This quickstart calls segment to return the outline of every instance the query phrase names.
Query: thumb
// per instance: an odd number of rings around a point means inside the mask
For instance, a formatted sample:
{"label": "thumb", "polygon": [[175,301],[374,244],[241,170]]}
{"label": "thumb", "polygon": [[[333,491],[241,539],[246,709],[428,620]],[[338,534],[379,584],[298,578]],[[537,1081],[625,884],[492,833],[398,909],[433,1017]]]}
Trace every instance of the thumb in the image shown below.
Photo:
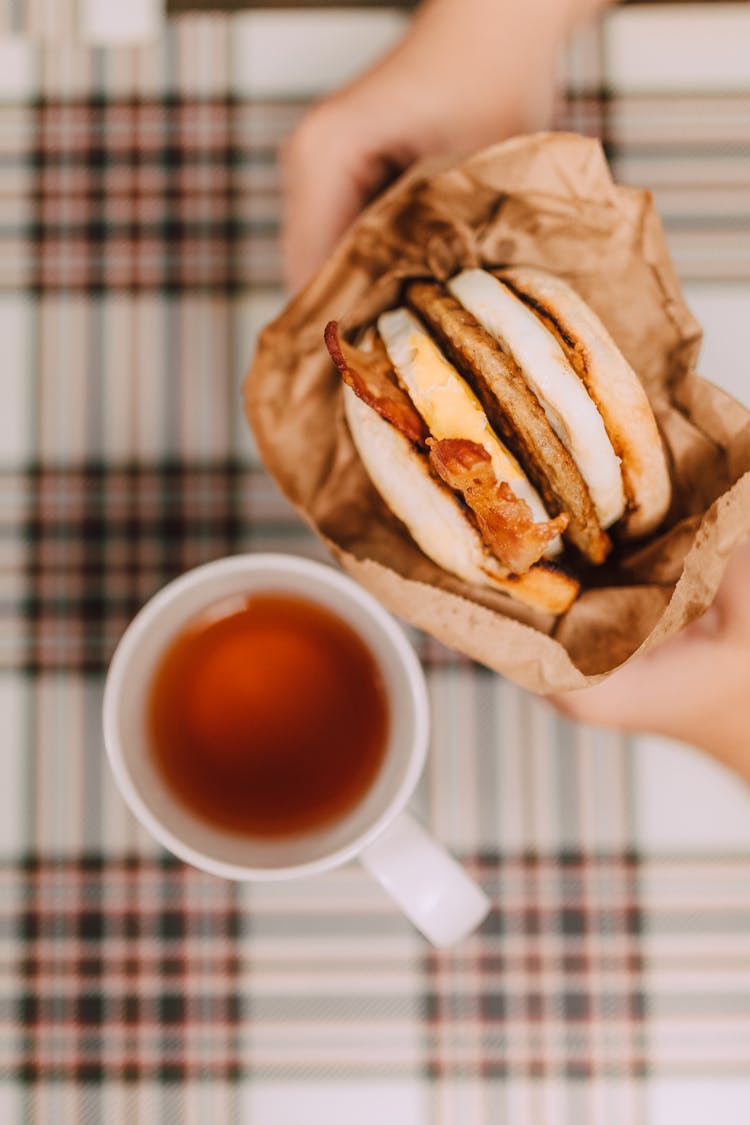
{"label": "thumb", "polygon": [[323,104],[306,117],[282,149],[281,158],[282,180],[282,261],[284,281],[291,292],[300,288],[323,263],[339,238],[384,181],[384,163],[376,156],[370,155],[361,138]]}

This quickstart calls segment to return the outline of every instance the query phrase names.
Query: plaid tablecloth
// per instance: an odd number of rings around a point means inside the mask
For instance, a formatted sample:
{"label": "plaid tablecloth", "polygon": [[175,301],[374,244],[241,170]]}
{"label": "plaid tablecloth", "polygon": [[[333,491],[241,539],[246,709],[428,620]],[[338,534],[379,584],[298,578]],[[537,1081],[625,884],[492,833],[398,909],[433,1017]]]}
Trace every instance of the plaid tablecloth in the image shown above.
{"label": "plaid tablecloth", "polygon": [[[239,389],[258,327],[280,307],[276,146],[311,96],[393,38],[405,16],[390,11],[173,17],[156,40],[138,47],[93,48],[78,40],[35,42],[19,5],[5,2],[0,49],[0,856],[0,1122],[4,1125],[205,1125],[643,1125],[747,1124],[750,1112],[750,799],[741,785],[685,748],[598,732],[555,719],[540,702],[425,638],[413,636],[429,679],[434,728],[429,765],[413,808],[481,881],[494,905],[480,932],[454,951],[432,951],[356,865],[292,886],[241,886],[200,874],[164,854],[139,830],[113,787],[103,755],[100,713],[103,674],[115,643],[138,606],[166,580],[202,561],[241,550],[284,550],[322,559],[322,550],[291,512],[259,465],[241,414]],[[577,38],[568,58],[568,94],[559,123],[603,137],[619,178],[653,187],[689,297],[709,325],[704,372],[747,398],[750,291],[750,10],[743,4],[686,7],[682,62],[674,45],[674,13],[625,11]],[[704,59],[713,34],[723,53],[711,70]]]}

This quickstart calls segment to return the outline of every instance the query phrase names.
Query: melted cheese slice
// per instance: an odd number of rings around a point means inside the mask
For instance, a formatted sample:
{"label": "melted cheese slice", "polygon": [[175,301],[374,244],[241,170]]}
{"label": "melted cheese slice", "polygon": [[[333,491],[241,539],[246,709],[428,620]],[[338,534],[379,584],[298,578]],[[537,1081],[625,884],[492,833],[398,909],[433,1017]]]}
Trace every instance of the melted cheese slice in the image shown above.
{"label": "melted cheese slice", "polygon": [[[541,522],[550,518],[540,497],[527,478],[519,464],[493,431],[479,400],[454,366],[448,361],[420,323],[407,309],[399,308],[382,314],[378,321],[378,329],[392,364],[416,408],[423,418],[432,436],[438,440],[450,438],[470,440],[482,446],[490,456],[498,481],[506,481],[517,496],[529,504],[535,521]],[[547,555],[559,552],[561,545],[559,537],[548,548]]]}
{"label": "melted cheese slice", "polygon": [[527,306],[491,274],[480,269],[471,269],[462,272],[446,284],[450,292],[515,359],[529,387],[536,395],[553,429],[574,460],[589,490],[601,526],[606,529],[623,515],[626,503],[619,460],[608,436],[600,413],[553,335]]}

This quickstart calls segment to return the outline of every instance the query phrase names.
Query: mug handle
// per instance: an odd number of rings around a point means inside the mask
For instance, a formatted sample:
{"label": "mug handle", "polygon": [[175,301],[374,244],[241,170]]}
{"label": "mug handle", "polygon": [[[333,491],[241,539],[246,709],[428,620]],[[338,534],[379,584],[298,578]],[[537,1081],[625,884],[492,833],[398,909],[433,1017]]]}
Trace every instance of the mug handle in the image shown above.
{"label": "mug handle", "polygon": [[389,826],[358,855],[361,862],[430,942],[437,946],[451,945],[466,936],[483,920],[490,908],[490,901],[482,890],[467,874],[457,861],[407,812],[401,812]]}

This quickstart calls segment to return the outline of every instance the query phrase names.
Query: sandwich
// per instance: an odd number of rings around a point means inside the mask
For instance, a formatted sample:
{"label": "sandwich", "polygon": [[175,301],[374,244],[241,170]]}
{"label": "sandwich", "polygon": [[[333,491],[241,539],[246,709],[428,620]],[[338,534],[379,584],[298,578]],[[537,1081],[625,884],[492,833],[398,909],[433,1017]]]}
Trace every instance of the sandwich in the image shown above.
{"label": "sandwich", "polygon": [[539,610],[558,615],[569,609],[580,589],[582,572],[605,562],[616,544],[649,536],[662,523],[672,499],[669,466],[653,412],[641,382],[595,313],[567,281],[536,268],[466,269],[442,284],[426,278],[405,283],[400,306],[384,312],[355,343],[346,340],[334,320],[325,329],[326,348],[342,376],[345,416],[356,449],[375,488],[421,550],[442,569],[470,583],[490,587]]}

